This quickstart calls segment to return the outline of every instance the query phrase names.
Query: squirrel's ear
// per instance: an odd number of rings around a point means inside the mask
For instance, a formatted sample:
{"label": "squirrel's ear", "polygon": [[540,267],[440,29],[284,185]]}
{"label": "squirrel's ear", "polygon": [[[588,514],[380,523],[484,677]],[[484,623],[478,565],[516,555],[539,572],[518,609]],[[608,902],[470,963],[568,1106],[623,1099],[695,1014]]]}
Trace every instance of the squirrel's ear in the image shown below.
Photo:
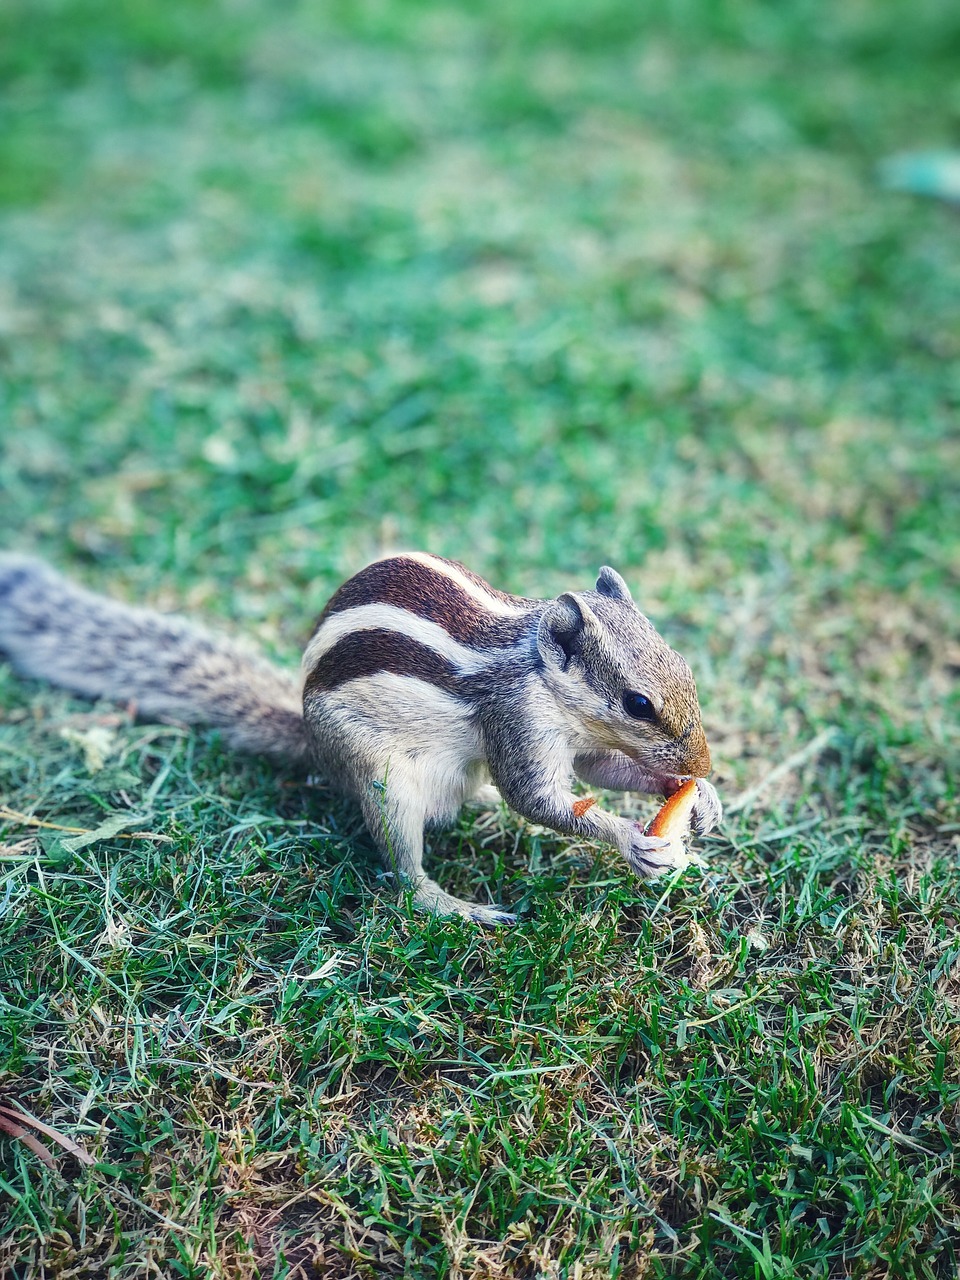
{"label": "squirrel's ear", "polygon": [[615,570],[608,566],[603,566],[600,570],[596,585],[597,591],[605,596],[627,603],[633,603],[633,598],[625,581]]}
{"label": "squirrel's ear", "polygon": [[539,650],[545,661],[564,668],[578,651],[585,633],[601,631],[599,621],[585,602],[573,593],[565,593],[548,604],[540,620],[537,641]]}

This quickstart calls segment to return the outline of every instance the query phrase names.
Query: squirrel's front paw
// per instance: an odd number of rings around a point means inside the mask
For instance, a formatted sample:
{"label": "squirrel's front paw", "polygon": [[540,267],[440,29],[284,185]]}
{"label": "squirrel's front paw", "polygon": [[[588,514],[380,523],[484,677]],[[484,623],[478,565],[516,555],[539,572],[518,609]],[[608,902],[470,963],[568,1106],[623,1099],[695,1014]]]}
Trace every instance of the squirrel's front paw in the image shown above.
{"label": "squirrel's front paw", "polygon": [[690,860],[681,844],[661,837],[645,835],[640,824],[632,825],[622,848],[623,856],[637,876],[652,878],[662,875],[671,870],[687,866]]}
{"label": "squirrel's front paw", "polygon": [[720,824],[723,814],[722,804],[715,788],[710,783],[703,779],[697,779],[697,798],[691,813],[691,826],[697,834],[704,835]]}

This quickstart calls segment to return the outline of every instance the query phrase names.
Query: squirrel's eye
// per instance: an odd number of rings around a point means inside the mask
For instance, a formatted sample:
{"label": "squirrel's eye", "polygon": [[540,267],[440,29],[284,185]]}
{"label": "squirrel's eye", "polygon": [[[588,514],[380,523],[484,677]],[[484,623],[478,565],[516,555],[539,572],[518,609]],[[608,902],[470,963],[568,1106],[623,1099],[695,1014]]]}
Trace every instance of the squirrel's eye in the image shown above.
{"label": "squirrel's eye", "polygon": [[634,718],[651,721],[656,720],[656,712],[652,701],[643,694],[629,690],[624,693],[622,698],[623,706],[628,715]]}

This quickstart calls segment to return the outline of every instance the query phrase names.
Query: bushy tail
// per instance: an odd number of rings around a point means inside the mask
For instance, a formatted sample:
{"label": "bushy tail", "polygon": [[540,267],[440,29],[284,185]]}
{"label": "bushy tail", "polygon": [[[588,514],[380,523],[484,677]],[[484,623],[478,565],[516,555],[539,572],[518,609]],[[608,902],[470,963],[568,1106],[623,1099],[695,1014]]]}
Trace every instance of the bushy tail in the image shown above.
{"label": "bushy tail", "polygon": [[299,682],[225,638],[212,635],[188,620],[117,602],[79,587],[38,559],[0,552],[0,652],[19,673],[59,685],[84,695],[133,703],[141,716],[218,727],[232,747],[290,763],[305,764],[308,755]]}

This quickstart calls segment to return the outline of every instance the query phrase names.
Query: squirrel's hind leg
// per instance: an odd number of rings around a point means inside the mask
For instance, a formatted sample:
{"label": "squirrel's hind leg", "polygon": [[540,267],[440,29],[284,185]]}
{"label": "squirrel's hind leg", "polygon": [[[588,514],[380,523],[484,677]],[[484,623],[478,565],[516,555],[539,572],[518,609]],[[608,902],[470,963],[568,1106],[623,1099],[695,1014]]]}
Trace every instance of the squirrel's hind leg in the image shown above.
{"label": "squirrel's hind leg", "polygon": [[390,866],[412,891],[414,904],[420,909],[442,916],[459,914],[486,925],[511,924],[516,918],[498,906],[477,904],[459,898],[444,891],[438,883],[427,875],[423,867],[423,840],[425,823],[431,815],[426,804],[423,781],[415,764],[393,756],[381,774],[368,783],[360,799],[368,829]]}

